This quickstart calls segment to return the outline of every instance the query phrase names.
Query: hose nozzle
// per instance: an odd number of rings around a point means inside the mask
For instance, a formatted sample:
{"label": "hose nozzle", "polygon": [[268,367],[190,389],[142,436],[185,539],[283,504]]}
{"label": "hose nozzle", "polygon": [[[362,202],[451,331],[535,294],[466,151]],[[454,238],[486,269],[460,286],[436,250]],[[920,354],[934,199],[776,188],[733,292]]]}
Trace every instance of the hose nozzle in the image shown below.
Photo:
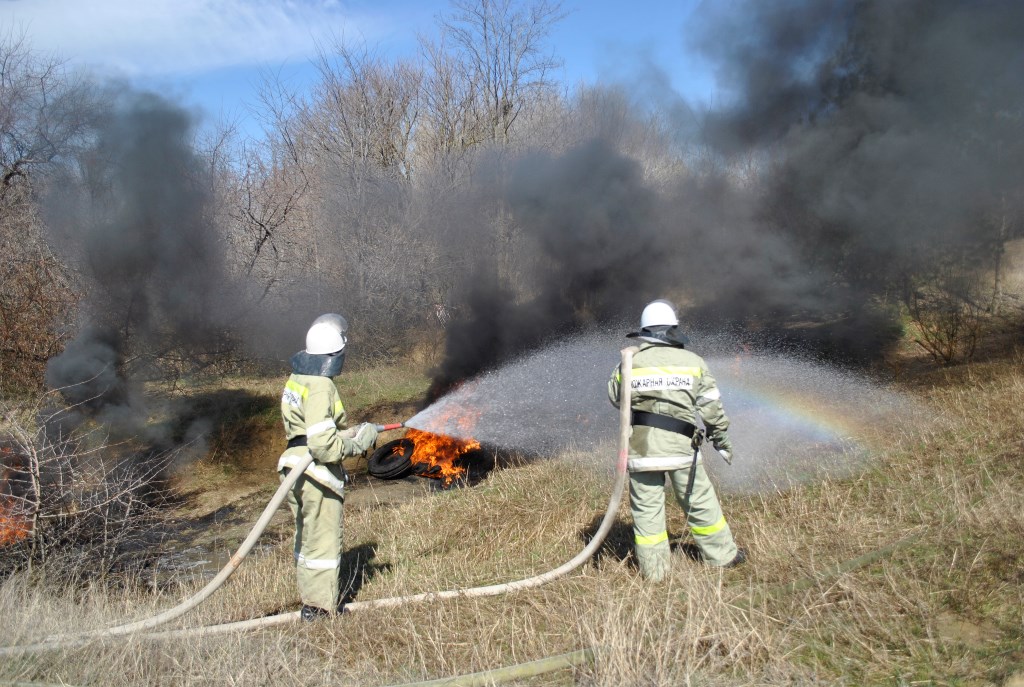
{"label": "hose nozzle", "polygon": [[375,428],[378,433],[391,430],[398,429],[405,427],[405,424],[401,422],[397,423],[387,424],[379,424],[375,425]]}

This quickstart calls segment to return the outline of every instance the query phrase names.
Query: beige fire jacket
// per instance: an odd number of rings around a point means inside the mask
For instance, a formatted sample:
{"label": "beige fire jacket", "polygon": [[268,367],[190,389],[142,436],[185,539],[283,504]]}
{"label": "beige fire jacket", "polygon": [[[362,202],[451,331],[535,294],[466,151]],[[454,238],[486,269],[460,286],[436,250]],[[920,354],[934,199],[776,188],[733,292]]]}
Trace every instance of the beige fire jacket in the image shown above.
{"label": "beige fire jacket", "polygon": [[[679,346],[657,343],[643,343],[633,358],[631,409],[666,415],[695,425],[698,413],[706,428],[709,438],[715,446],[728,451],[732,451],[727,432],[729,424],[715,379],[700,356]],[[654,427],[635,425],[631,431],[628,468],[632,472],[681,469],[689,466],[694,458],[691,440],[684,435]],[[608,396],[614,406],[618,407],[621,378],[621,371],[617,365],[608,384]]]}
{"label": "beige fire jacket", "polygon": [[340,462],[346,457],[357,455],[363,451],[353,440],[351,430],[343,430],[347,415],[333,380],[328,377],[293,373],[288,380],[282,395],[281,406],[286,438],[290,440],[301,435],[306,435],[307,445],[287,449],[279,459],[278,471],[295,466],[300,458],[308,452],[314,456],[314,462],[305,470],[306,474],[341,495],[344,485],[344,472]]}

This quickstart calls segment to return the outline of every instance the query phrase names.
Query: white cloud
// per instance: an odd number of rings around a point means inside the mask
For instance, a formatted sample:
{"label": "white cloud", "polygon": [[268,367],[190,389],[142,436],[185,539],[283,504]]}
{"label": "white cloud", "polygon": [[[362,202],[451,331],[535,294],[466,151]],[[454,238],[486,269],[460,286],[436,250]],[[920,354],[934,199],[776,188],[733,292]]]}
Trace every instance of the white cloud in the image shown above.
{"label": "white cloud", "polygon": [[314,56],[317,43],[329,44],[334,36],[347,36],[373,42],[383,29],[380,18],[355,14],[337,0],[0,0],[0,26],[6,31],[24,29],[33,48],[59,54],[62,58],[120,72],[126,76],[192,74],[222,67],[261,65],[273,66]]}

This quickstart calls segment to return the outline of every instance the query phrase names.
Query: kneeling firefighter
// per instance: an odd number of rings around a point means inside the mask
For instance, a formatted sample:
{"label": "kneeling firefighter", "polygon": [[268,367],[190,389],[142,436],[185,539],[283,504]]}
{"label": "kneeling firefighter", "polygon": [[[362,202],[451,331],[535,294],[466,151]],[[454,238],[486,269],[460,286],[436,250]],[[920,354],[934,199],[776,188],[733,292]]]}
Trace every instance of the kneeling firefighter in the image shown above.
{"label": "kneeling firefighter", "polygon": [[297,353],[291,358],[292,372],[285,386],[281,403],[287,446],[277,465],[282,479],[309,453],[315,458],[289,493],[288,501],[295,521],[294,553],[296,560],[298,585],[302,602],[301,618],[307,620],[338,612],[340,603],[339,567],[341,558],[344,487],[347,476],[341,462],[346,457],[365,453],[376,442],[377,432],[374,425],[365,423],[345,431],[346,412],[332,378],[339,374],[343,366],[347,327],[346,319],[336,314],[326,314],[316,319],[307,332],[305,350]]}
{"label": "kneeling firefighter", "polygon": [[[713,487],[704,469],[699,446],[705,430],[714,447],[729,462],[734,451],[727,433],[729,425],[715,380],[703,359],[684,347],[688,341],[678,330],[678,320],[672,303],[658,299],[647,305],[642,312],[640,331],[627,335],[642,342],[633,358],[631,403],[633,415],[628,461],[631,509],[634,525],[635,548],[641,574],[648,579],[659,582],[667,573],[671,562],[665,512],[666,475],[671,482],[676,499],[685,512],[688,524],[705,562],[713,566],[732,567],[745,561],[745,553],[737,548]],[[619,407],[621,372],[617,367],[608,384],[609,399]],[[704,431],[695,426],[697,413],[704,424]]]}

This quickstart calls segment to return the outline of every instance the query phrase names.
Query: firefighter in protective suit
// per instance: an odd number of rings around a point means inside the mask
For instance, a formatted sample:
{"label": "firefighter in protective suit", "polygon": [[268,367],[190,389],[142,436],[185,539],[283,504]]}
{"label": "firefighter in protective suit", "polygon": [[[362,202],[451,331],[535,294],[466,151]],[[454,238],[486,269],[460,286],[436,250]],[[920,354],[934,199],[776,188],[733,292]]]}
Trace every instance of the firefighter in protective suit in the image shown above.
{"label": "firefighter in protective suit", "polygon": [[[635,549],[641,574],[647,579],[661,581],[670,568],[670,552],[665,513],[666,475],[670,480],[676,499],[686,514],[688,524],[705,562],[713,566],[732,567],[745,561],[745,553],[737,548],[713,487],[704,469],[701,452],[694,453],[693,441],[698,413],[714,448],[729,461],[733,451],[727,432],[729,425],[715,380],[703,359],[684,347],[688,340],[678,330],[678,320],[673,306],[668,301],[658,300],[647,305],[641,314],[641,331],[627,335],[640,340],[639,351],[633,356],[632,395],[633,424],[628,457],[631,508],[634,525]],[[617,367],[608,384],[608,397],[617,408],[619,403],[621,374]]]}
{"label": "firefighter in protective suit", "polygon": [[314,459],[289,493],[288,500],[295,522],[294,556],[296,560],[298,585],[302,602],[302,620],[312,620],[338,611],[340,602],[339,568],[342,550],[342,512],[346,474],[341,462],[345,457],[363,454],[376,442],[377,432],[374,425],[365,423],[345,431],[346,412],[332,378],[339,374],[343,365],[347,326],[344,318],[334,313],[318,317],[306,333],[306,349],[291,357],[292,373],[285,386],[281,403],[287,446],[277,465],[282,480],[308,452]]}

